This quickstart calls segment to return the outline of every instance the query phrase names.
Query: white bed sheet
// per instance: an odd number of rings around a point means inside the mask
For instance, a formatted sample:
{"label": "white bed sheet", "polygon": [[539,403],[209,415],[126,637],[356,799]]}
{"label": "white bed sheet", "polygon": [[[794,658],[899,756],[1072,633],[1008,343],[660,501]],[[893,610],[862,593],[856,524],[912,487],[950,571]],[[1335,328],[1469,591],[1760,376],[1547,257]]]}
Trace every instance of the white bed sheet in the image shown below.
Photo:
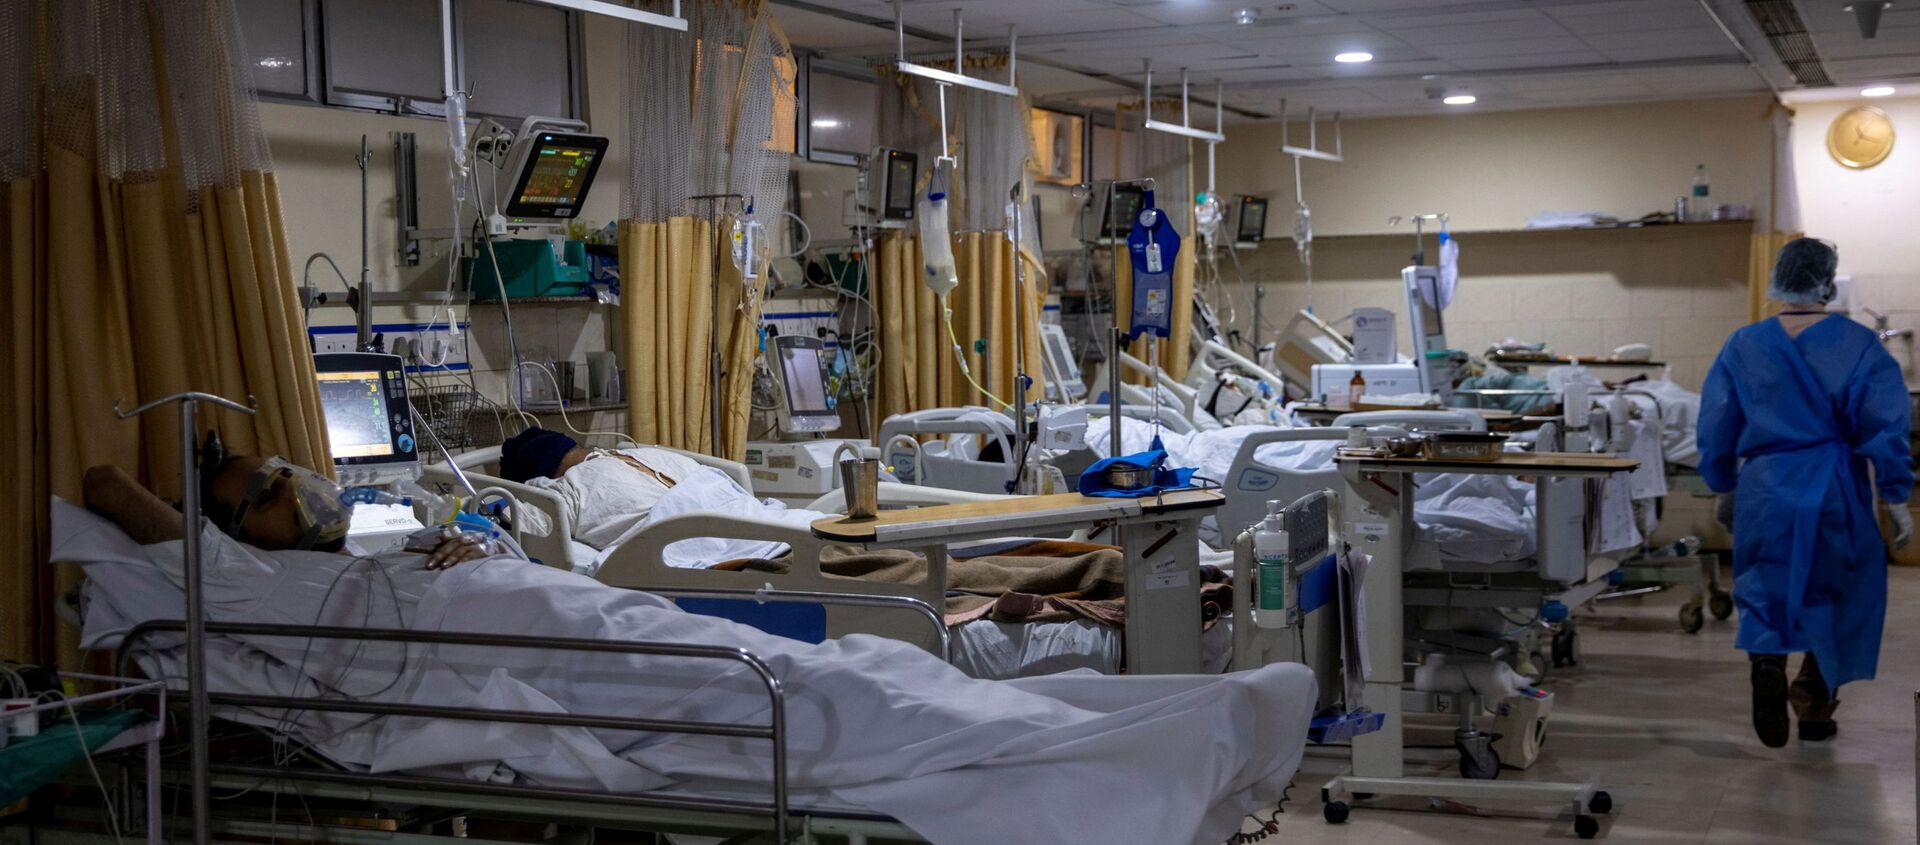
{"label": "white bed sheet", "polygon": [[[953,664],[971,677],[1000,680],[1086,670],[1117,676],[1124,666],[1123,630],[1087,619],[1042,623],[1007,623],[984,618],[951,627]],[[1230,620],[1222,620],[1205,631],[1202,637],[1202,671],[1209,674],[1223,673],[1231,663],[1232,643]]]}
{"label": "white bed sheet", "polygon": [[[1502,476],[1453,474],[1418,475],[1415,499],[1415,520],[1420,539],[1437,543],[1445,559],[1481,563],[1495,563],[1526,559],[1537,551],[1532,484]],[[1198,475],[1224,484],[1243,441],[1254,433],[1273,430],[1267,426],[1235,426],[1183,435],[1160,431],[1161,439],[1174,465],[1195,467]],[[1264,465],[1299,471],[1329,468],[1341,440],[1310,440],[1265,444],[1255,451],[1255,460]],[[1122,440],[1125,448],[1144,450],[1155,432],[1149,422],[1123,418]],[[1210,545],[1223,546],[1228,540],[1210,517],[1203,521],[1202,536]],[[1106,441],[1100,440],[1094,449],[1104,455]],[[1098,431],[1107,423],[1103,419],[1091,427]]]}
{"label": "white bed sheet", "polygon": [[[313,552],[260,553],[206,527],[203,594],[214,621],[376,626],[629,641],[690,642],[746,648],[765,659],[786,690],[792,787],[799,802],[859,807],[898,819],[934,843],[1045,841],[1074,845],[1119,842],[1219,842],[1236,830],[1242,815],[1277,801],[1298,765],[1316,693],[1310,671],[1283,664],[1221,676],[1106,677],[1080,673],[1006,681],[979,681],[906,644],[856,635],[817,645],[795,643],[722,620],[686,614],[654,596],[514,559],[496,558],[429,573],[420,555],[394,554],[359,559]],[[210,645],[210,685],[214,690],[310,694],[315,683],[364,700],[763,723],[768,709],[758,680],[742,669],[716,670],[713,661],[488,649],[221,637]],[[408,771],[626,792],[690,784],[763,789],[771,773],[767,745],[722,738],[304,713],[287,715],[281,727],[335,759],[377,771]],[[114,527],[84,510],[55,501],[54,558],[87,566],[103,608],[132,613],[117,600],[126,574],[147,567],[175,586],[181,578],[181,543],[136,546]],[[174,651],[148,661],[159,675],[177,669]],[[150,574],[134,576],[133,589],[154,588]]]}

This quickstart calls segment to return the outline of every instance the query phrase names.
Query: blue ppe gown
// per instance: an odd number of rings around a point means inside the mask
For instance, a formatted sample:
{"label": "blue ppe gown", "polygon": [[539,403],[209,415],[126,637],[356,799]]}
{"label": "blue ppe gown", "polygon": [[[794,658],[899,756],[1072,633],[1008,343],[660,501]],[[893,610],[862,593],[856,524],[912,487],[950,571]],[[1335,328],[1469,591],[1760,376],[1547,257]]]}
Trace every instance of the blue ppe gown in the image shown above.
{"label": "blue ppe gown", "polygon": [[1882,500],[1905,503],[1915,482],[1909,452],[1910,402],[1900,369],[1872,331],[1846,318],[1828,317],[1791,338],[1777,319],[1770,319],[1736,330],[1722,349],[1705,382],[1698,431],[1701,476],[1716,493],[1734,492],[1734,597],[1740,612],[1737,647],[1755,655],[1812,651],[1832,691],[1847,682],[1875,677],[1887,598],[1886,551],[1876,523],[1869,468]]}

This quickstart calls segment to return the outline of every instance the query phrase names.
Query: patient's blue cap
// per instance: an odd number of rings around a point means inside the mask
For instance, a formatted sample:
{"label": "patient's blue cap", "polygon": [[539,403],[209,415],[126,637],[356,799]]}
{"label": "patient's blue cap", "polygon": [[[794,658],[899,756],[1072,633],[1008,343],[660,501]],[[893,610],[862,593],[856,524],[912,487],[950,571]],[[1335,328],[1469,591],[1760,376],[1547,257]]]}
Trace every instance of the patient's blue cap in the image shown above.
{"label": "patient's blue cap", "polygon": [[501,475],[506,480],[523,483],[533,478],[554,477],[568,452],[577,446],[577,442],[565,434],[533,426],[506,440],[501,447],[500,467]]}

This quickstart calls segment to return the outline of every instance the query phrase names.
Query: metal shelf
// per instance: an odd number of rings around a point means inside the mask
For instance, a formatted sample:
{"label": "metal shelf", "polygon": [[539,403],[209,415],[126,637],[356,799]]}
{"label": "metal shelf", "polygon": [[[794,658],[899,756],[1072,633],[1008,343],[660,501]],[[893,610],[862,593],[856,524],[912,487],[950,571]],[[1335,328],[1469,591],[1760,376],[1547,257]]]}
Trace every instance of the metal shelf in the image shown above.
{"label": "metal shelf", "polygon": [[[628,410],[628,403],[623,402],[584,402],[565,405],[565,410],[567,414],[624,411]],[[541,405],[523,405],[522,410],[535,415],[557,415],[561,413],[561,406],[543,404]]]}
{"label": "metal shelf", "polygon": [[[535,297],[515,297],[508,300],[510,306],[531,305],[599,305],[603,304],[596,298],[584,296],[537,296]],[[497,305],[498,299],[474,299],[472,305]]]}

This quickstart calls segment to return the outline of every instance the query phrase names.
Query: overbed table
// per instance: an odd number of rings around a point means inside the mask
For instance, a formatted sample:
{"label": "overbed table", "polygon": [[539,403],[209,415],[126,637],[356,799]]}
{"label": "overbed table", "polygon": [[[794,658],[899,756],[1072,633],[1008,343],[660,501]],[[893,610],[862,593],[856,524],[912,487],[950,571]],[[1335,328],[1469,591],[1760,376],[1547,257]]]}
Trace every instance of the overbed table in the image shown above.
{"label": "overbed table", "polygon": [[1405,554],[1414,536],[1411,475],[1437,472],[1520,476],[1534,479],[1601,478],[1637,468],[1637,460],[1584,453],[1507,453],[1493,461],[1392,457],[1336,456],[1346,490],[1341,503],[1342,533],[1354,547],[1372,557],[1361,589],[1367,609],[1367,647],[1366,706],[1387,716],[1382,730],[1353,739],[1351,773],[1334,778],[1322,789],[1330,820],[1344,817],[1354,795],[1442,797],[1465,801],[1536,801],[1571,805],[1579,828],[1595,825],[1589,813],[1604,813],[1610,804],[1593,779],[1582,783],[1405,777],[1403,704],[1405,680],[1403,626]]}
{"label": "overbed table", "polygon": [[1126,558],[1126,668],[1132,674],[1198,673],[1201,669],[1201,621],[1198,524],[1225,501],[1218,490],[1181,490],[1138,498],[1093,497],[1076,494],[1030,496],[887,511],[866,519],[833,517],[817,520],[810,525],[815,536],[830,542],[876,548],[914,549],[926,556],[930,582],[945,582],[948,553],[951,544],[1071,530],[1098,525],[1114,527]]}

